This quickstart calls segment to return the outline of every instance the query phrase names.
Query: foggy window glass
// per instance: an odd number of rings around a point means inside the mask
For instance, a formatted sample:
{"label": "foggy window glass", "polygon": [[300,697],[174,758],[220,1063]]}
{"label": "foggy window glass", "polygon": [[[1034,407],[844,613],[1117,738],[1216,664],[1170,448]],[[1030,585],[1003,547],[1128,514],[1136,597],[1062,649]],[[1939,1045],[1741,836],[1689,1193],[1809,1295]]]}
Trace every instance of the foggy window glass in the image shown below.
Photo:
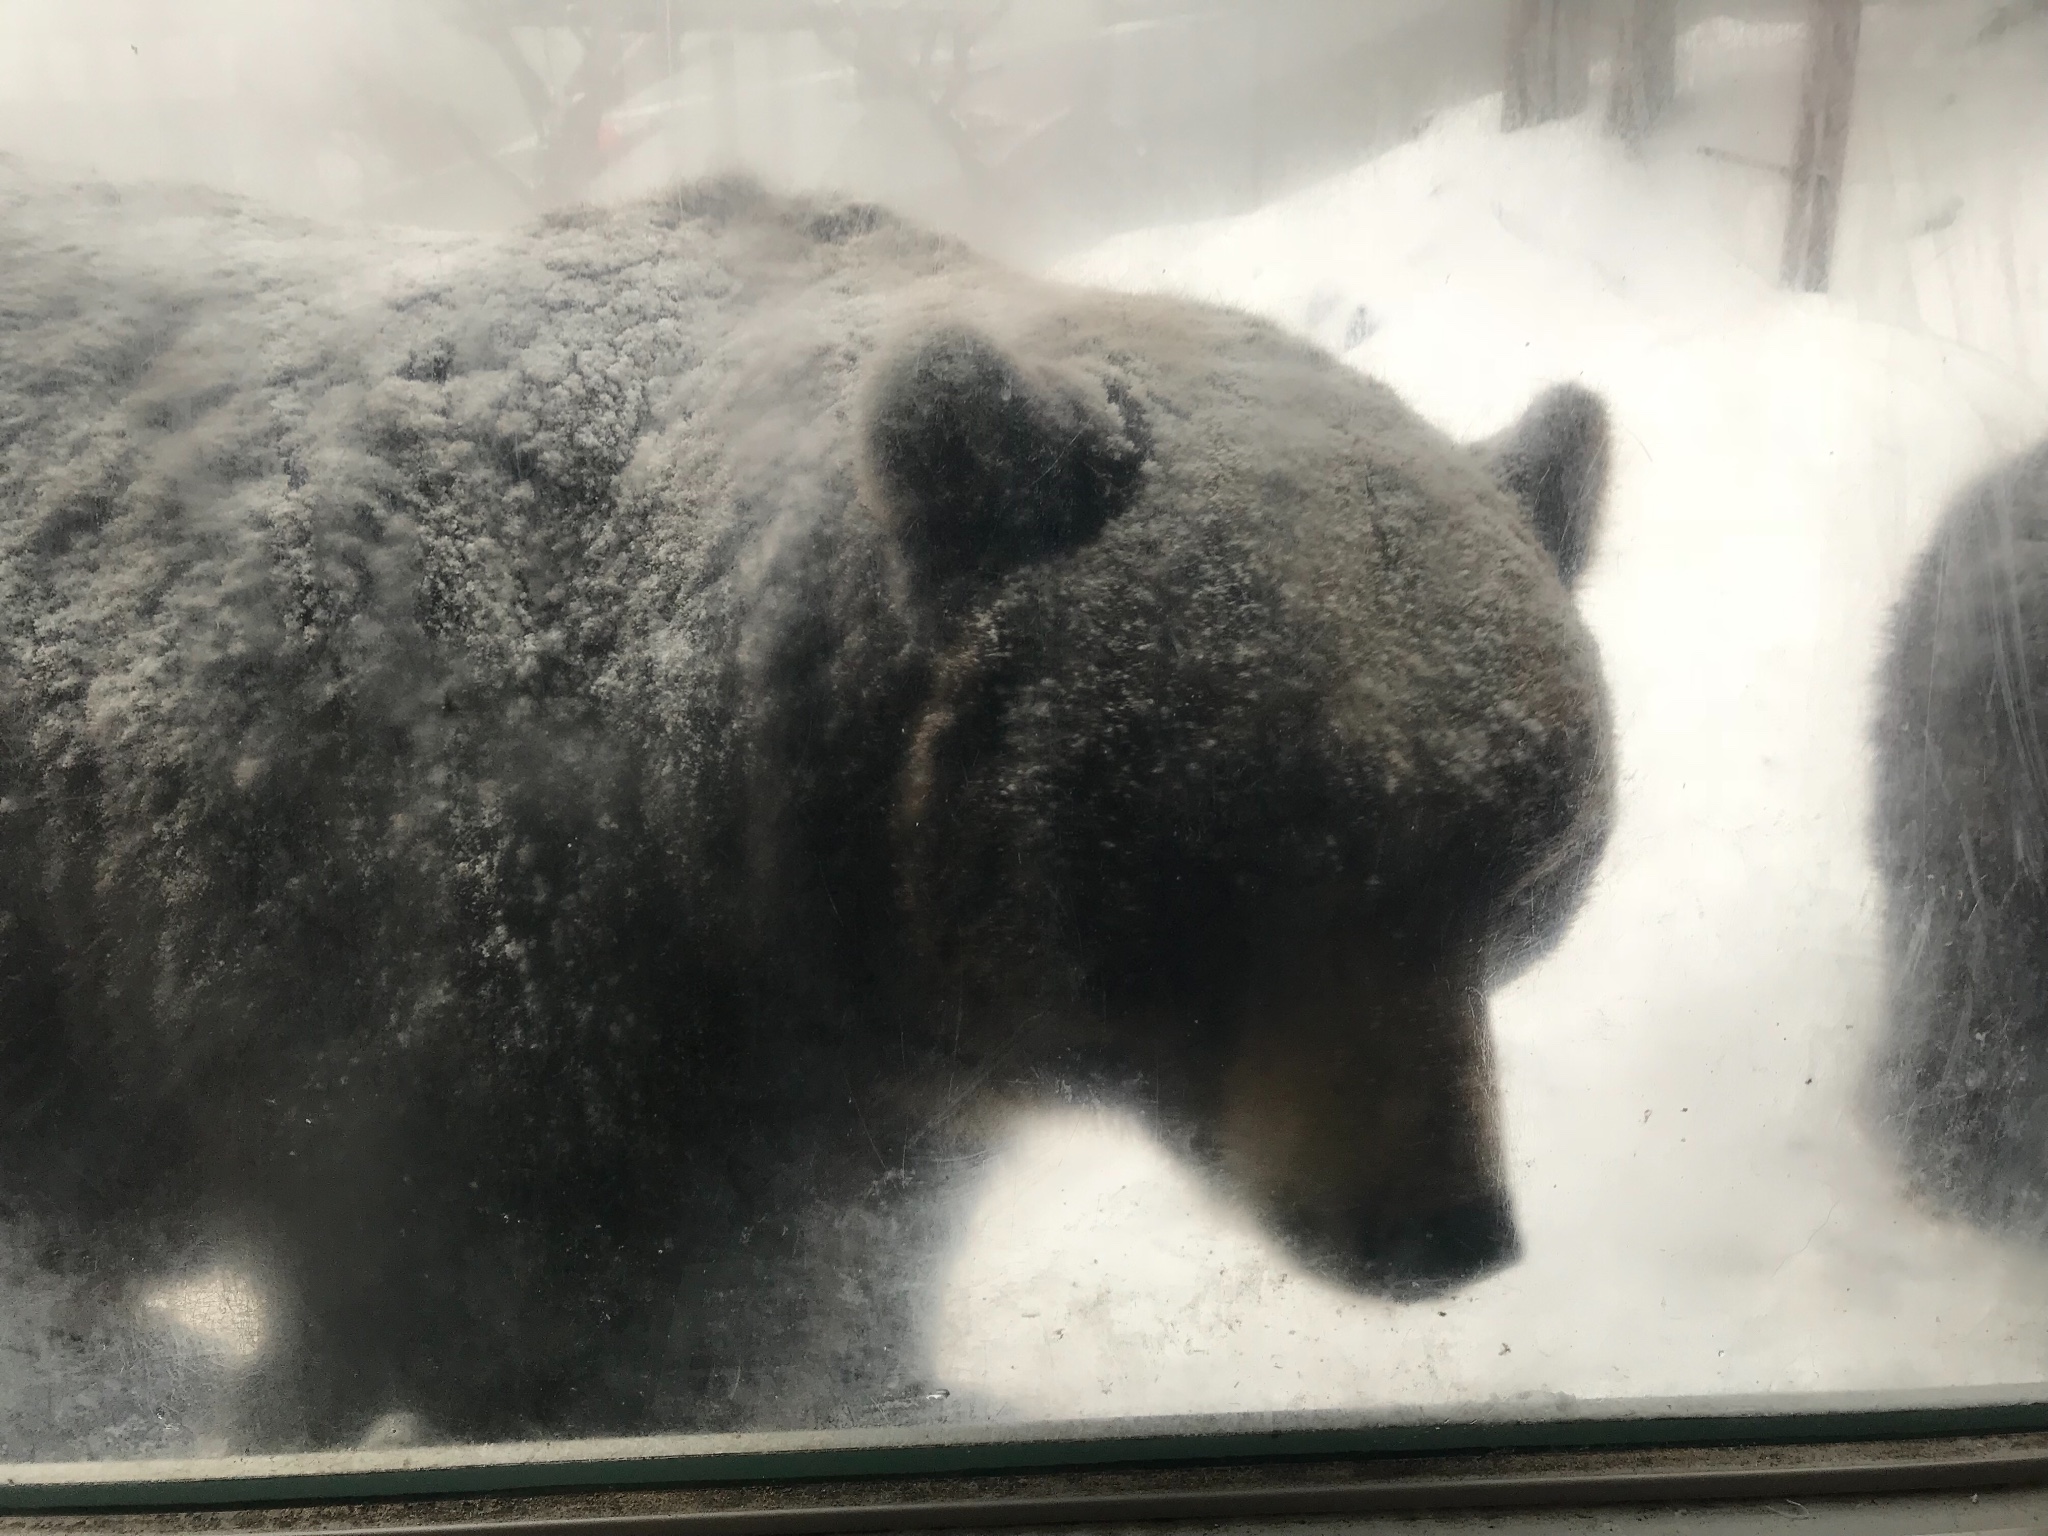
{"label": "foggy window glass", "polygon": [[2048,1378],[2048,16],[2034,0],[1532,0],[1354,5],[1332,0],[0,0],[0,1463],[59,1463],[783,1430],[934,1440],[1109,1421],[1378,1423],[1742,1402],[2033,1402]]}

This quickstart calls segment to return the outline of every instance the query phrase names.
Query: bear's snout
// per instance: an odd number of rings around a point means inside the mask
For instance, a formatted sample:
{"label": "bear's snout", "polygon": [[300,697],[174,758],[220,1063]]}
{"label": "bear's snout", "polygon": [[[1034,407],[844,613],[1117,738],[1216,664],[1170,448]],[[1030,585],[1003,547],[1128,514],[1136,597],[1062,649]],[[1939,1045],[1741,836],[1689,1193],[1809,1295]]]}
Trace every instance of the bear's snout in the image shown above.
{"label": "bear's snout", "polygon": [[1437,1211],[1388,1220],[1367,1209],[1329,1232],[1310,1231],[1287,1234],[1318,1270],[1329,1277],[1363,1289],[1417,1299],[1435,1295],[1515,1262],[1520,1253],[1520,1243],[1509,1202],[1498,1194]]}
{"label": "bear's snout", "polygon": [[1234,1055],[1222,1085],[1215,1142],[1222,1171],[1305,1263],[1330,1278],[1380,1293],[1418,1299],[1500,1268],[1518,1257],[1519,1244],[1500,1158],[1493,1075],[1477,961],[1421,963],[1384,947],[1318,944],[1308,955],[1296,950],[1247,990]]}

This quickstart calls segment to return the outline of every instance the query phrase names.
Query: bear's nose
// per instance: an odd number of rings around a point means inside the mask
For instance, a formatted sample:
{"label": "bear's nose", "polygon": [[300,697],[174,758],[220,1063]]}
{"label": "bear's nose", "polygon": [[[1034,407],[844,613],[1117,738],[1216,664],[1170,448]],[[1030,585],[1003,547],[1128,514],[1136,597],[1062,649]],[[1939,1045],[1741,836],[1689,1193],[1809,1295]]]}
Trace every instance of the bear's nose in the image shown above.
{"label": "bear's nose", "polygon": [[1520,1245],[1511,1209],[1504,1198],[1487,1198],[1409,1217],[1360,1216],[1329,1255],[1336,1277],[1356,1286],[1389,1295],[1417,1298],[1439,1293],[1510,1264],[1519,1256]]}

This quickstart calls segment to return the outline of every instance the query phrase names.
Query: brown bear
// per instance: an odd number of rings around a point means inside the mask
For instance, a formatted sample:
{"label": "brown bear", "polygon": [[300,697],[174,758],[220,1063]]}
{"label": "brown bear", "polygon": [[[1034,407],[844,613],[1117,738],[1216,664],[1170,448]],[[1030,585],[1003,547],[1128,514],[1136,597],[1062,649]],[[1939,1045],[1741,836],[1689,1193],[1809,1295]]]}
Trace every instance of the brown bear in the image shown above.
{"label": "brown bear", "polygon": [[488,239],[322,230],[203,193],[51,186],[0,173],[0,1192],[57,1265],[145,1276],[204,1261],[236,1264],[264,1298],[268,1401],[251,1444],[338,1444],[394,1410],[464,1437],[847,1421],[903,1396],[934,1181],[1006,1104],[1052,1092],[1132,1096],[1314,1264],[1357,1285],[1420,1296],[1508,1261],[1517,1247],[1494,1119],[1483,989],[1559,931],[1601,849],[1611,799],[1610,718],[1594,645],[1568,597],[1601,501],[1607,427],[1592,395],[1560,388],[1496,443],[1460,447],[1329,355],[1241,312],[1029,280],[881,212],[717,182]]}

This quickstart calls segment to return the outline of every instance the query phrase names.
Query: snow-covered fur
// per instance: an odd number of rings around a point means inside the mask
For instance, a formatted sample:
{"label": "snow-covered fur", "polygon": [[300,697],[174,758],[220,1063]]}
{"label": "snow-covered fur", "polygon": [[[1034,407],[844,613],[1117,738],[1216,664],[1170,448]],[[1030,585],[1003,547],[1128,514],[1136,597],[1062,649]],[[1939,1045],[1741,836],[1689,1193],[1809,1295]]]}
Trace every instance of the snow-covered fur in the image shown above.
{"label": "snow-covered fur", "polygon": [[1891,972],[1890,1040],[1883,1064],[1884,1113],[1925,1192],[1989,1223],[2048,1234],[2048,736],[2048,443],[1990,472],[1958,497],[1918,564],[1896,614],[1877,730],[1877,843],[1887,894],[1886,921]]}
{"label": "snow-covered fur", "polygon": [[1007,1102],[1051,1087],[1130,1088],[1304,1253],[1357,1284],[1427,1290],[1512,1256],[1480,987],[1558,930],[1602,843],[1610,795],[1609,718],[1595,653],[1557,569],[1578,566],[1600,494],[1605,418],[1590,396],[1558,395],[1487,452],[1456,447],[1374,382],[1239,312],[1030,282],[879,212],[714,183],[488,240],[318,229],[202,193],[39,187],[0,167],[0,1160],[9,1205],[46,1234],[54,1260],[150,1268],[221,1258],[262,1279],[273,1375],[296,1407],[261,1419],[270,1442],[329,1443],[394,1410],[463,1434],[812,1422],[900,1396],[924,1228],[891,1199]]}

